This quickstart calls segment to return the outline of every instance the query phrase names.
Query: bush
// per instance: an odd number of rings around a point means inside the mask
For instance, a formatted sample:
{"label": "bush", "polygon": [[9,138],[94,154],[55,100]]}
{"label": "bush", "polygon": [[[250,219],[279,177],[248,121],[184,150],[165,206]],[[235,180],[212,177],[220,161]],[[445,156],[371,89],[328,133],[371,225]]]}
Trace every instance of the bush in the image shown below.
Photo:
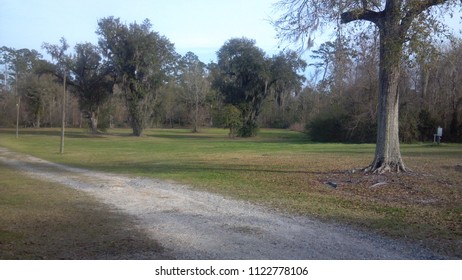
{"label": "bush", "polygon": [[317,116],[310,122],[308,124],[306,128],[307,131],[311,140],[317,142],[344,142],[346,139],[346,135],[347,135],[345,127],[347,116],[343,114],[339,114],[334,112],[335,113],[330,113],[322,114]]}
{"label": "bush", "polygon": [[251,137],[256,136],[256,135],[258,131],[258,126],[254,123],[250,121],[246,122],[246,124],[245,122],[239,130],[239,136],[242,137]]}
{"label": "bush", "polygon": [[226,105],[224,108],[223,120],[223,124],[225,128],[229,128],[230,129],[229,136],[233,138],[239,135],[240,135],[240,131],[242,124],[241,117],[241,113],[239,109],[232,105]]}
{"label": "bush", "polygon": [[429,111],[425,109],[423,109],[419,112],[418,117],[417,128],[420,135],[420,141],[433,141],[433,136],[436,131],[437,126],[436,123],[437,123],[435,119],[434,119]]}

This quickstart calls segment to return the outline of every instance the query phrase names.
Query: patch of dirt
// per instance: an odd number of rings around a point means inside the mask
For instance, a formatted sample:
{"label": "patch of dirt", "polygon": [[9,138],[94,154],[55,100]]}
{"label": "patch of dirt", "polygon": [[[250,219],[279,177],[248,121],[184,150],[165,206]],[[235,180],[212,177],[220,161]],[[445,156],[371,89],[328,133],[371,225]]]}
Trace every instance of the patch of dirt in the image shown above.
{"label": "patch of dirt", "polygon": [[[153,179],[137,178],[70,167],[53,163],[0,148],[0,161],[19,170],[23,175],[60,184],[89,193],[100,201],[117,209],[132,218],[137,227],[141,229],[164,248],[169,256],[179,259],[432,259],[441,257],[418,246],[387,239],[371,233],[356,230],[346,226],[326,223],[305,217],[285,215],[270,209],[254,205],[247,202],[234,200],[210,193],[194,190],[192,187]],[[380,177],[347,176],[343,174],[334,174],[330,180],[338,181],[338,189],[347,189],[350,181],[367,185],[371,185],[388,178]],[[391,184],[402,186],[402,192],[416,191],[405,186],[406,178],[401,178]]]}
{"label": "patch of dirt", "polygon": [[451,188],[454,182],[431,174],[419,172],[372,174],[359,171],[354,172],[348,171],[343,172],[331,172],[328,176],[324,175],[318,177],[318,182],[329,187],[334,187],[340,193],[345,195],[362,196],[368,199],[375,199],[378,201],[386,203],[394,203],[402,205],[415,204],[431,204],[433,205],[451,203],[459,198],[453,196],[458,196],[458,192],[452,192]]}

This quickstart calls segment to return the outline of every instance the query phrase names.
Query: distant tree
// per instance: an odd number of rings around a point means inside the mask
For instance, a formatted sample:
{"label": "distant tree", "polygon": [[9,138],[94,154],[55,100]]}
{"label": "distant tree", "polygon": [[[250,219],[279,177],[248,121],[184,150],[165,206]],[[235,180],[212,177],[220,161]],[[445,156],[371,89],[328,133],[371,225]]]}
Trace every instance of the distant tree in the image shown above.
{"label": "distant tree", "polygon": [[119,18],[109,17],[98,21],[99,46],[103,49],[104,53],[116,71],[120,85],[128,107],[130,123],[133,131],[133,135],[140,136],[147,125],[148,121],[154,114],[154,110],[157,92],[166,80],[176,62],[177,54],[175,53],[173,44],[166,38],[151,30],[152,25],[147,19],[141,24],[133,23],[128,25],[122,24]]}
{"label": "distant tree", "polygon": [[75,54],[72,59],[70,70],[72,74],[72,88],[78,97],[80,109],[88,120],[93,134],[98,133],[98,116],[101,108],[109,99],[111,95],[115,80],[115,76],[109,64],[102,59],[101,53],[97,46],[95,46],[90,43],[75,45]]}
{"label": "distant tree", "polygon": [[301,59],[297,53],[293,51],[285,51],[287,52],[282,52],[272,57],[271,61],[270,70],[271,80],[270,84],[271,88],[271,93],[273,93],[278,107],[278,113],[283,123],[286,123],[286,116],[285,112],[288,105],[288,100],[289,98],[297,95],[302,90],[303,82],[305,81],[305,77],[299,73],[305,70],[307,65],[305,61]]}
{"label": "distant tree", "polygon": [[347,44],[346,39],[341,35],[334,41],[326,42],[320,45],[319,49],[313,51],[313,55],[309,56],[317,62],[310,64],[322,72],[322,76],[318,84],[320,85],[320,91],[329,92],[333,94],[340,95],[344,92],[348,77],[355,53]]}
{"label": "distant tree", "polygon": [[222,46],[218,52],[218,66],[219,72],[212,85],[224,95],[224,102],[235,106],[240,109],[242,118],[242,126],[239,131],[239,136],[244,137],[256,136],[257,126],[256,121],[261,109],[264,100],[268,93],[268,88],[270,80],[270,64],[262,50],[255,46],[255,41],[244,38],[232,39],[228,41]]}
{"label": "distant tree", "polygon": [[419,32],[412,32],[423,27],[430,27],[437,28],[438,19],[436,14],[427,12],[431,7],[439,5],[440,7],[448,9],[457,5],[460,0],[397,0],[365,1],[351,0],[345,1],[283,0],[278,3],[286,11],[275,24],[279,30],[281,38],[293,41],[300,41],[310,47],[313,41],[313,33],[328,24],[339,20],[344,24],[352,22],[366,22],[373,23],[379,30],[380,57],[379,68],[379,97],[377,135],[377,142],[374,160],[366,170],[379,173],[390,171],[407,171],[401,156],[399,142],[399,129],[398,118],[399,100],[398,83],[400,76],[400,69],[404,47],[410,36]]}
{"label": "distant tree", "polygon": [[438,125],[445,126],[445,139],[449,141],[460,142],[462,141],[462,61],[462,39],[458,38],[452,38],[449,46],[442,48],[441,52],[442,54],[434,66],[436,66],[435,70],[432,74],[431,80],[432,85],[431,89],[433,98],[428,98],[430,106],[434,107],[439,103],[444,105],[439,109],[439,113],[443,118]]}
{"label": "distant tree", "polygon": [[44,106],[44,95],[47,93],[40,83],[39,79],[42,70],[47,63],[47,62],[42,59],[42,55],[35,50],[23,49],[16,50],[16,49],[6,47],[2,47],[1,51],[3,58],[3,62],[7,67],[7,75],[8,79],[6,82],[9,88],[14,88],[14,92],[19,101],[20,96],[22,99],[22,103],[27,105],[27,109],[32,116],[31,124],[35,127],[40,127],[40,121]]}
{"label": "distant tree", "polygon": [[41,80],[39,76],[33,75],[29,75],[28,79],[21,83],[20,90],[23,93],[25,104],[27,104],[27,109],[31,115],[31,120],[29,120],[35,128],[39,128],[42,122],[42,118],[44,114],[46,94],[47,94],[47,89],[42,86]]}
{"label": "distant tree", "polygon": [[202,62],[199,59],[194,53],[189,52],[181,58],[180,65],[180,83],[183,90],[182,92],[181,99],[189,105],[192,109],[192,114],[193,132],[198,132],[201,121],[201,110],[204,107],[207,95],[210,90],[210,85],[206,75],[206,65]]}
{"label": "distant tree", "polygon": [[42,56],[39,52],[35,50],[23,49],[16,50],[16,49],[4,46],[0,48],[0,52],[2,56],[1,60],[3,64],[7,66],[7,75],[9,84],[16,84],[17,80],[21,78],[21,75],[25,75],[34,71],[42,60]]}

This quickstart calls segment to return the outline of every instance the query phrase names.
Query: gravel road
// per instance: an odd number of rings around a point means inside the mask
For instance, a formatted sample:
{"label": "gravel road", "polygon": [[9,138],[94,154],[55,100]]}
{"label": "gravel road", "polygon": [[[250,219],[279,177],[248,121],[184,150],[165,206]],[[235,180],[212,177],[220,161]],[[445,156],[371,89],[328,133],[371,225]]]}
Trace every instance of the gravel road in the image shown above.
{"label": "gravel road", "polygon": [[434,259],[440,257],[418,246],[384,238],[374,234],[353,229],[348,226],[324,223],[307,217],[293,216],[279,213],[271,209],[197,190],[189,186],[153,179],[125,176],[70,167],[49,162],[41,159],[0,148],[0,161],[19,170],[22,174],[45,181],[54,182],[89,193],[101,201],[129,215],[148,236],[156,240],[165,247],[168,255],[177,259],[366,259]]}

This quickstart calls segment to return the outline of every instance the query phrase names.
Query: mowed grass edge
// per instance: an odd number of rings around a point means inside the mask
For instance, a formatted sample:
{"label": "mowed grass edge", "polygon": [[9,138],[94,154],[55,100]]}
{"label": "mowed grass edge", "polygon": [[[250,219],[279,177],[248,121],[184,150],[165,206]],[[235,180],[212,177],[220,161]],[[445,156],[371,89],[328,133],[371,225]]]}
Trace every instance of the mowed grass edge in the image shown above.
{"label": "mowed grass edge", "polygon": [[[59,131],[51,129],[31,130],[22,131],[19,139],[15,139],[12,130],[1,130],[0,145],[49,160],[85,168],[132,175],[172,180],[193,185],[199,188],[237,198],[251,201],[292,213],[312,216],[325,220],[345,223],[375,231],[388,236],[420,242],[441,254],[454,258],[462,258],[461,229],[462,210],[461,201],[462,172],[458,169],[462,156],[462,145],[448,144],[437,146],[427,144],[403,145],[402,149],[406,164],[415,172],[409,174],[389,175],[365,175],[360,172],[349,173],[353,168],[365,167],[372,159],[375,145],[337,144],[322,144],[308,143],[303,134],[282,130],[262,130],[257,138],[229,140],[225,130],[207,129],[197,135],[183,129],[163,129],[147,130],[144,137],[131,137],[129,130],[112,130],[106,135],[92,136],[81,130],[68,130],[64,155],[59,155]],[[337,183],[337,188],[330,187],[329,183]]]}

